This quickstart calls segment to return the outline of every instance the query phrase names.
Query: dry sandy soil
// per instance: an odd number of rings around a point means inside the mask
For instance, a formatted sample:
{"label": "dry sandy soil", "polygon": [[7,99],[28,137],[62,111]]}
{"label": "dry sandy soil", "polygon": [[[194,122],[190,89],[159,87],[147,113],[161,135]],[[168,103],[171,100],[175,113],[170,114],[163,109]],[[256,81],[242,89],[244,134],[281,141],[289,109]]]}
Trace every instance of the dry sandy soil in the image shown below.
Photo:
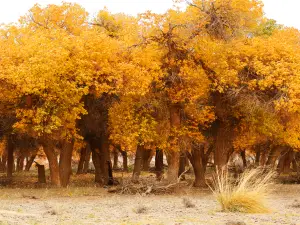
{"label": "dry sandy soil", "polygon": [[[199,191],[192,188],[186,190],[183,194],[169,195],[150,195],[146,196],[136,195],[130,195],[108,194],[106,189],[95,187],[89,187],[62,189],[11,189],[6,188],[0,189],[0,224],[72,224],[131,225],[196,225],[214,224],[218,225],[226,224],[230,221],[239,222],[243,222],[247,225],[256,224],[264,225],[275,224],[285,225],[300,224],[300,185],[276,185],[272,194],[268,202],[273,212],[268,214],[251,214],[229,213],[221,212],[218,204],[211,193],[208,191]],[[188,199],[196,206],[188,209],[183,203],[183,197]]]}

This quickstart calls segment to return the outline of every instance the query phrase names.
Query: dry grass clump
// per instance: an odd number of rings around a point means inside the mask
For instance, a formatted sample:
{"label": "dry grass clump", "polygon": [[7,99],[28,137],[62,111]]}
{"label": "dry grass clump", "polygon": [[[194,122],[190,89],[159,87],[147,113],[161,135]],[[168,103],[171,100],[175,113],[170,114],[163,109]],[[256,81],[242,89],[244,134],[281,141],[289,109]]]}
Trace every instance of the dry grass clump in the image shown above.
{"label": "dry grass clump", "polygon": [[143,205],[138,205],[140,206],[137,206],[134,210],[135,213],[140,214],[146,213],[148,209],[147,207]]}
{"label": "dry grass clump", "polygon": [[195,204],[189,199],[187,198],[183,198],[182,201],[185,207],[188,208],[195,208]]}
{"label": "dry grass clump", "polygon": [[272,183],[272,179],[275,174],[274,171],[265,172],[259,169],[253,169],[244,172],[236,182],[233,182],[229,176],[227,171],[217,174],[214,180],[213,186],[212,190],[217,200],[221,205],[223,211],[250,213],[266,213],[271,211],[266,204],[265,201],[270,191],[270,186]]}

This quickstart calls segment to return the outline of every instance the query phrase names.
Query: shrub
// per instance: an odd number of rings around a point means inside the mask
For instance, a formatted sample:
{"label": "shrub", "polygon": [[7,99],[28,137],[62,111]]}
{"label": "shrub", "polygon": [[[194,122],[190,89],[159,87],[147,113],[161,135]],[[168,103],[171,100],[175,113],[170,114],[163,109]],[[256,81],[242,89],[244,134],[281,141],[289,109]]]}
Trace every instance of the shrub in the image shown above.
{"label": "shrub", "polygon": [[270,191],[270,186],[272,183],[272,179],[275,173],[274,171],[265,172],[259,169],[253,169],[244,172],[234,183],[229,176],[227,171],[223,171],[220,175],[217,171],[217,175],[214,177],[213,188],[211,188],[217,200],[221,205],[223,211],[237,212],[250,213],[266,213],[271,211],[267,206],[265,201]]}

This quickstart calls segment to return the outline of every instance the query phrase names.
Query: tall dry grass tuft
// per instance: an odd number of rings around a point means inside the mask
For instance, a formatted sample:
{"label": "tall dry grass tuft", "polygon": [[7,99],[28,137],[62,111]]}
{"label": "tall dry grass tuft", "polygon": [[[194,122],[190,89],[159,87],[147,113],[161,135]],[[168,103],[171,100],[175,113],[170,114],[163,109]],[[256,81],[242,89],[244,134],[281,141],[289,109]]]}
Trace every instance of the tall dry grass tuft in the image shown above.
{"label": "tall dry grass tuft", "polygon": [[220,175],[218,172],[214,178],[213,187],[211,188],[217,200],[221,205],[223,211],[237,212],[250,213],[266,213],[271,211],[266,204],[266,199],[271,189],[272,179],[276,173],[273,171],[265,172],[260,169],[252,169],[244,172],[237,181],[232,181],[227,171],[223,171]]}

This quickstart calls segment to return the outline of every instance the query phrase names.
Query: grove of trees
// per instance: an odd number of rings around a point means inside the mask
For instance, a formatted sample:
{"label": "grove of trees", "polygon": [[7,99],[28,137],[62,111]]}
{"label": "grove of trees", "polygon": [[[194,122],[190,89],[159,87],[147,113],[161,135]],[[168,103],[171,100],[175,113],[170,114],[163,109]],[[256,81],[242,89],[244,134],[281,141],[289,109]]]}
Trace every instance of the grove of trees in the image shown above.
{"label": "grove of trees", "polygon": [[289,170],[291,165],[298,169],[296,157],[300,146],[300,32],[296,29],[282,26],[264,16],[262,2],[258,0],[185,0],[185,10],[174,8],[163,14],[146,12],[135,17],[123,14],[112,14],[106,9],[100,11],[95,18],[90,18],[84,8],[75,3],[65,3],[43,7],[36,5],[15,24],[2,25],[0,33],[0,135],[5,145],[0,162],[0,166],[11,178],[13,170],[14,158],[18,158],[19,170],[23,168],[24,157],[28,157],[26,169],[29,169],[39,148],[43,150],[49,162],[51,184],[66,187],[70,181],[72,156],[76,150],[81,152],[78,173],[84,172],[91,157],[95,167],[95,182],[107,185],[110,181],[108,172],[112,155],[123,154],[125,171],[127,167],[127,154],[136,154],[132,179],[138,181],[141,169],[148,170],[150,158],[155,154],[157,179],[162,179],[164,154],[167,159],[168,166],[166,180],[171,183],[176,182],[188,161],[192,165],[195,176],[194,186],[205,186],[205,172],[209,160],[219,169],[224,168],[233,152],[241,153],[246,164],[246,155],[254,155],[258,166],[274,166],[279,159],[278,167],[281,172]]}

